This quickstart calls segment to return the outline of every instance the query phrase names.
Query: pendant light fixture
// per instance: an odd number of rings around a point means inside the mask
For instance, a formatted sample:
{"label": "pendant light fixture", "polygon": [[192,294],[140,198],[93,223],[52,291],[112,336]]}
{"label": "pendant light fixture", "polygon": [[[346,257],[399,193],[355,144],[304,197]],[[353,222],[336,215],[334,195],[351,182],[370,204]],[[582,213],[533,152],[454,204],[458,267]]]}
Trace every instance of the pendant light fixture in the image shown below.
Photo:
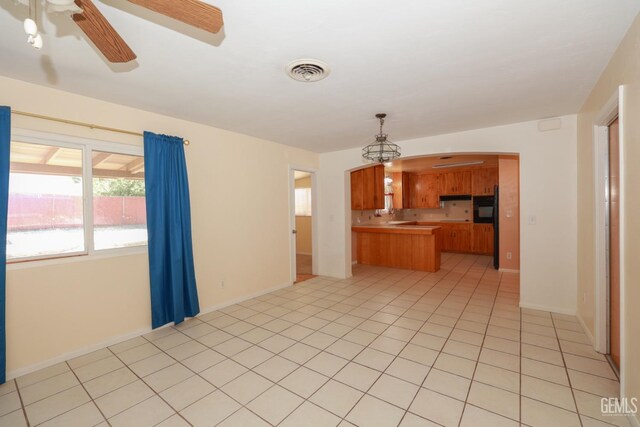
{"label": "pendant light fixture", "polygon": [[400,157],[401,153],[399,146],[388,140],[388,135],[383,132],[384,119],[386,118],[386,113],[379,113],[375,116],[380,120],[380,131],[375,137],[375,141],[363,148],[362,153],[362,157],[372,162],[385,163]]}

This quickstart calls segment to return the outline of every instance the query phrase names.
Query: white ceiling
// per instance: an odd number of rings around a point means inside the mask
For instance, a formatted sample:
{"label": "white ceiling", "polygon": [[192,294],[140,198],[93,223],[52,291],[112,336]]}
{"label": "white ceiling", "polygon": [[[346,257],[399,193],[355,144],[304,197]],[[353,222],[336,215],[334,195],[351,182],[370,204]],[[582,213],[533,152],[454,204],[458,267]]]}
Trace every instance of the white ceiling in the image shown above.
{"label": "white ceiling", "polygon": [[[95,1],[101,10],[139,56],[134,65],[113,66],[106,63],[65,15],[44,17],[44,49],[40,52],[28,46],[21,26],[28,9],[9,0],[0,0],[0,74],[7,76],[223,128],[319,152],[363,146],[377,130],[376,112],[388,112],[386,130],[394,141],[577,112],[640,8],[638,0],[402,0],[318,0],[314,1],[208,0],[223,9],[225,24],[222,35],[214,37],[146,11],[123,0]],[[318,83],[298,83],[284,74],[284,67],[291,59],[315,57],[328,63],[332,70],[330,77]]]}

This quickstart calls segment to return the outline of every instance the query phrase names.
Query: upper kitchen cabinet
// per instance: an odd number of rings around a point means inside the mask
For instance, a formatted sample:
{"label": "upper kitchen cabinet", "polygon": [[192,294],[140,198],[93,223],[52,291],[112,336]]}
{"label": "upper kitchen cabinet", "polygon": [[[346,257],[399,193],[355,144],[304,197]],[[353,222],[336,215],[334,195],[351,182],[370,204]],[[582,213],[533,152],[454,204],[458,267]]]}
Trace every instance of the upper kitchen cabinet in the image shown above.
{"label": "upper kitchen cabinet", "polygon": [[393,195],[393,209],[402,209],[410,207],[410,178],[408,173],[404,172],[395,172],[391,174],[392,180],[392,184],[391,184]]}
{"label": "upper kitchen cabinet", "polygon": [[470,171],[463,171],[461,172],[447,172],[440,174],[439,178],[440,180],[440,195],[470,195],[471,193],[472,180]]}
{"label": "upper kitchen cabinet", "polygon": [[351,210],[363,210],[363,169],[351,172],[350,182],[351,180]]}
{"label": "upper kitchen cabinet", "polygon": [[409,179],[410,191],[410,208],[440,208],[439,195],[439,183],[440,177],[436,174],[411,174]]}
{"label": "upper kitchen cabinet", "polygon": [[477,196],[490,195],[494,195],[494,186],[498,184],[498,168],[480,168],[472,171],[472,195]]}
{"label": "upper kitchen cabinet", "polygon": [[376,166],[365,168],[351,173],[351,204],[352,210],[361,210],[384,209],[384,165],[376,165]]}

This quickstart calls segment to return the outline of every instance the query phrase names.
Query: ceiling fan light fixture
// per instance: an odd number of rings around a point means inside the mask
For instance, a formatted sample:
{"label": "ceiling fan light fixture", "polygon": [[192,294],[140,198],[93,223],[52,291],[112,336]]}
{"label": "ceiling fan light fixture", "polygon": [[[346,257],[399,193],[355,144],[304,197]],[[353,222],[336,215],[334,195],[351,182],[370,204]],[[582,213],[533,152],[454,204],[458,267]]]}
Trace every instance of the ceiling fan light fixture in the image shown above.
{"label": "ceiling fan light fixture", "polygon": [[375,137],[375,141],[366,146],[362,150],[362,154],[363,158],[369,161],[383,164],[391,161],[401,156],[401,150],[398,145],[388,140],[388,134],[383,133],[382,129],[386,115],[385,113],[379,113],[375,116],[380,122],[380,128],[379,132]]}
{"label": "ceiling fan light fixture", "polygon": [[29,36],[34,37],[36,36],[38,32],[38,28],[36,22],[32,19],[28,18],[24,20],[23,26],[25,33]]}
{"label": "ceiling fan light fixture", "polygon": [[40,35],[39,33],[34,36],[30,35],[28,37],[28,43],[36,49],[38,50],[42,49],[43,45],[43,40],[41,34]]}

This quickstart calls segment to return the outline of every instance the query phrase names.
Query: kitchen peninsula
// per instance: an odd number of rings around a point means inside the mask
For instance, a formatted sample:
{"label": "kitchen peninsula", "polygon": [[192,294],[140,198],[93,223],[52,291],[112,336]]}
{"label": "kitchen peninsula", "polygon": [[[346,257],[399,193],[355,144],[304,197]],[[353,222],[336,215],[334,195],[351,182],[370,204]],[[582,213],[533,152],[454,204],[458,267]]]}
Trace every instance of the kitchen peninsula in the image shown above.
{"label": "kitchen peninsula", "polygon": [[358,264],[371,265],[435,272],[440,269],[442,241],[442,232],[440,226],[430,226],[418,225],[414,222],[399,222],[390,224],[353,226],[351,230],[357,234],[357,260]]}

